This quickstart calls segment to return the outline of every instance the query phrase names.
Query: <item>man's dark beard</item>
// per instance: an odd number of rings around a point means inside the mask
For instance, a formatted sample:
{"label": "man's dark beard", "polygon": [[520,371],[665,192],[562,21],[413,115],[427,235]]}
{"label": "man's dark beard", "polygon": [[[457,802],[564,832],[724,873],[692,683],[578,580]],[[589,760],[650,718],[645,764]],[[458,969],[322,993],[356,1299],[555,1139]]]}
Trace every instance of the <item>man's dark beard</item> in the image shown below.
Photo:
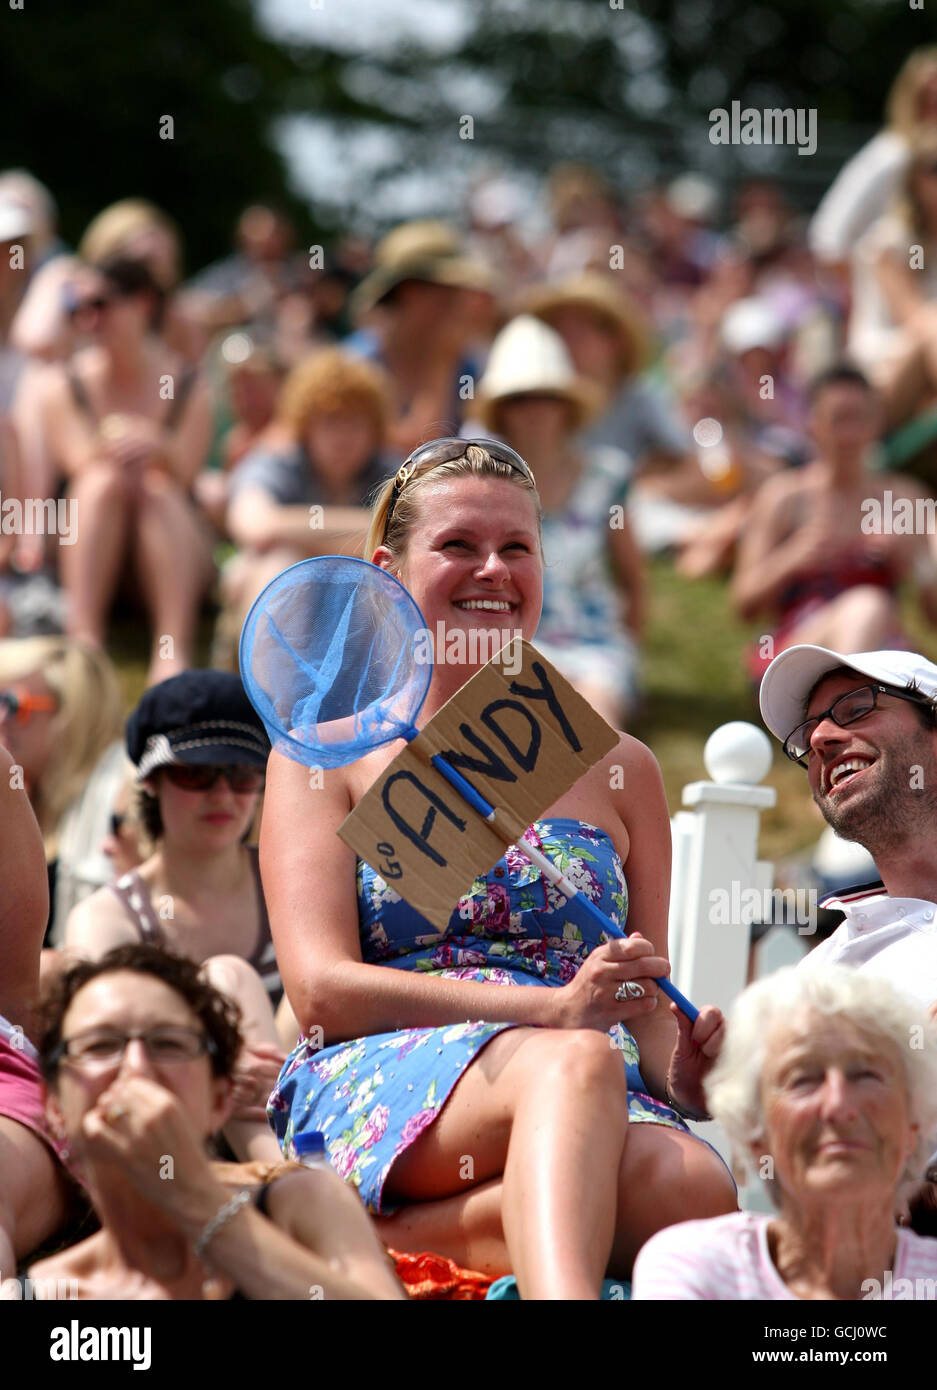
{"label": "man's dark beard", "polygon": [[[883,853],[904,846],[922,823],[933,823],[937,818],[937,764],[930,749],[919,747],[899,755],[882,753],[874,766],[877,770],[879,784],[874,795],[867,794],[850,802],[848,797],[840,807],[835,798],[814,796],[827,822],[841,838],[861,844],[875,859]],[[917,778],[923,785],[917,790],[911,788],[913,766],[921,769]]]}

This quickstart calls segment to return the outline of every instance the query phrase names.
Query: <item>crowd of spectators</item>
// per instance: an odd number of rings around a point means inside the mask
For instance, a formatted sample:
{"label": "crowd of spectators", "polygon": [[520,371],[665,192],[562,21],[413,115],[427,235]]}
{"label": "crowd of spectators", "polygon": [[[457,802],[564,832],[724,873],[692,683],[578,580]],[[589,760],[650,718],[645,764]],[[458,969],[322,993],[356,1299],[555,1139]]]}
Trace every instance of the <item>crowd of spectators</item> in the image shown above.
{"label": "crowd of spectators", "polygon": [[[22,961],[0,994],[0,1064],[16,1049],[16,1024],[39,1046],[17,1084],[47,1083],[55,1132],[27,1108],[0,1110],[0,1170],[14,1174],[0,1203],[0,1271],[29,1260],[91,1201],[101,1232],[34,1268],[76,1278],[87,1296],[138,1278],[176,1298],[258,1296],[257,1261],[227,1232],[213,1283],[200,1272],[200,1247],[237,1216],[203,1150],[208,1135],[249,1188],[256,1248],[283,1267],[275,1298],[317,1281],[334,1297],[399,1295],[374,1232],[405,1261],[425,1249],[464,1291],[480,1276],[515,1273],[523,1291],[543,1291],[553,1253],[515,1216],[500,1220],[514,1180],[501,1150],[466,1210],[445,1211],[426,1156],[398,1167],[398,1215],[339,1202],[330,1226],[315,1182],[278,1164],[295,1134],[273,1115],[315,1017],[306,996],[322,960],[304,957],[298,913],[317,897],[335,827],[365,789],[354,780],[307,825],[309,863],[300,868],[279,841],[304,823],[279,772],[264,830],[278,881],[262,880],[256,847],[269,745],[236,675],[237,639],[252,602],[274,576],[307,557],[337,553],[377,560],[435,595],[406,546],[452,507],[473,536],[486,525],[542,536],[543,570],[532,580],[517,555],[520,627],[526,586],[542,585],[542,618],[527,635],[608,722],[627,730],[642,705],[642,654],[656,555],[688,577],[719,576],[740,619],[764,620],[766,637],[740,656],[755,695],[771,660],[802,642],[845,653],[909,650],[898,599],[910,584],[928,624],[937,625],[937,535],[868,521],[937,495],[937,47],[914,52],[895,79],[883,130],[843,168],[815,211],[794,207],[778,181],[748,178],[724,205],[717,186],[693,173],[627,197],[587,165],[558,164],[544,186],[545,229],[535,232],[508,177],[494,173],[472,184],[459,217],[401,222],[364,251],[358,234],[306,253],[299,226],[276,206],[252,205],[236,221],[233,254],[187,278],[183,212],[129,197],[99,212],[72,251],[58,236],[54,195],[24,170],[0,172],[0,733],[11,790],[24,798],[22,875],[35,875],[39,837],[48,880],[21,885]],[[801,1171],[782,1171],[777,1226],[723,1213],[725,1175],[695,1148],[699,1226],[685,1236],[619,1219],[612,1262],[626,1279],[642,1233],[654,1236],[637,1265],[637,1297],[830,1296],[818,1270],[798,1267]],[[825,993],[794,987],[763,1086],[786,1090],[776,1053],[804,1051],[808,1017],[821,1037],[813,1071],[838,1076],[868,1044],[876,1000],[833,973]],[[888,1255],[899,1187],[933,1117],[918,1100],[919,1081],[889,1060],[878,1083],[914,1099],[874,1123],[915,1131],[874,1173],[876,1238]],[[783,1116],[739,1112],[757,997],[735,1024],[706,1096],[744,1149],[746,1122],[777,1139],[779,1171],[788,1157]],[[666,1055],[715,1058],[716,1016],[698,1033],[672,1022],[642,1033],[649,1106],[676,1106]],[[148,1174],[134,1118],[151,1108],[148,1155],[175,1141],[196,1173],[199,1200],[183,1212]],[[450,453],[417,507],[388,490],[402,463],[436,436],[466,440],[465,467]],[[146,690],[131,710],[115,666],[115,613],[147,628]],[[535,1075],[553,1076],[552,1036],[488,1048],[527,1096]],[[595,1115],[623,1090],[580,1039],[596,1022],[583,1011],[573,1072],[595,1086]],[[361,1029],[334,1021],[333,1042],[380,1033],[381,999],[360,976]],[[658,890],[628,862],[639,941],[667,957],[644,912]],[[334,866],[332,923],[356,916],[363,887]],[[423,1009],[414,994],[396,1027],[455,1025],[463,1006]],[[123,1032],[117,1081],[80,1039]],[[899,1258],[918,1275],[932,1270],[923,1237],[900,1236]],[[120,1220],[163,1255],[129,1268]],[[635,786],[653,809],[660,788],[629,739]],[[162,1106],[154,1079],[160,1054],[185,1076]],[[886,998],[883,1052],[906,1021],[901,1000]],[[477,1099],[525,1124],[515,1091]],[[717,1262],[737,1270],[741,1293],[712,1293]],[[583,793],[575,812],[601,828],[606,804]],[[601,852],[647,852],[630,828]],[[657,1228],[669,1228],[676,1209],[661,1198]],[[660,1148],[662,1173],[684,1138]]]}

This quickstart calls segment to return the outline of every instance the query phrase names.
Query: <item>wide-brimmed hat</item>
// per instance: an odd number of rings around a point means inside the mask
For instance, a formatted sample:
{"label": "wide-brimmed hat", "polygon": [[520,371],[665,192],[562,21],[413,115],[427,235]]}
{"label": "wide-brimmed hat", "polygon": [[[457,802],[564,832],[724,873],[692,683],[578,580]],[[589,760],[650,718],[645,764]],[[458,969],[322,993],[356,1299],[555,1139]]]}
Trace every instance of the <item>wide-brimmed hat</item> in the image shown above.
{"label": "wide-brimmed hat", "polygon": [[611,325],[619,335],[620,347],[621,376],[628,376],[646,366],[650,356],[652,335],[647,319],[638,305],[606,276],[594,271],[587,271],[571,277],[533,288],[521,303],[520,308],[553,326],[553,318],[562,308],[573,307],[587,310]]}
{"label": "wide-brimmed hat", "polygon": [[811,691],[826,673],[844,667],[881,683],[901,689],[913,689],[929,701],[937,703],[937,666],[919,654],[898,650],[884,650],[846,654],[812,644],[797,644],[780,653],[767,668],[760,687],[759,697],[762,716],[767,727],[782,741],[805,719],[807,701]]}
{"label": "wide-brimmed hat", "polygon": [[127,750],[140,782],[159,767],[182,764],[218,765],[237,764],[265,767],[271,749],[263,724],[250,702],[237,674],[212,670],[189,670],[149,688],[129,717],[125,734]]}
{"label": "wide-brimmed hat", "polygon": [[529,314],[518,316],[505,325],[493,341],[484,374],[479,383],[472,414],[490,430],[494,430],[498,403],[510,397],[529,394],[555,395],[569,401],[575,411],[574,428],[579,429],[597,412],[601,404],[600,392],[577,375],[563,340],[546,322]]}
{"label": "wide-brimmed hat", "polygon": [[455,288],[478,289],[494,293],[494,276],[486,265],[465,255],[455,231],[443,221],[423,220],[399,224],[379,242],[374,255],[374,267],[357,287],[350,298],[350,307],[353,318],[359,318],[379,303],[398,285],[413,280]]}

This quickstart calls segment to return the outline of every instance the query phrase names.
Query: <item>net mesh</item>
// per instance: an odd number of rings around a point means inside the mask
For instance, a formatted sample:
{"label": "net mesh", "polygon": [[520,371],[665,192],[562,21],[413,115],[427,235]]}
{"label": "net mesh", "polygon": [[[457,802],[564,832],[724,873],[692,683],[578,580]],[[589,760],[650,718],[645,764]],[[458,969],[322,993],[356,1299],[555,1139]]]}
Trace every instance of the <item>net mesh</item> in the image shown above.
{"label": "net mesh", "polygon": [[265,726],[274,750],[309,767],[332,768],[352,762],[393,739],[415,737],[414,721],[425,698],[433,667],[417,634],[426,627],[421,612],[402,584],[386,571],[365,561],[339,556],[325,556],[302,561],[277,576],[259,595],[248,614],[240,639],[240,669],[245,690]]}

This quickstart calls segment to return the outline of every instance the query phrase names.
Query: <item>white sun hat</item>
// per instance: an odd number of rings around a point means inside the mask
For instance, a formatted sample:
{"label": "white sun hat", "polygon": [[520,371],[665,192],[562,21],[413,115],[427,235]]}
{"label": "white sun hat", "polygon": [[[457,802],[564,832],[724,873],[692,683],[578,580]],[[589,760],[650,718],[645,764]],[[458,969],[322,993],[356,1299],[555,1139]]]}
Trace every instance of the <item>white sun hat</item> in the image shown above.
{"label": "white sun hat", "polygon": [[479,383],[475,412],[488,428],[494,428],[494,404],[509,397],[527,394],[548,394],[566,398],[577,408],[576,429],[595,413],[599,403],[597,394],[576,372],[564,341],[552,327],[531,314],[521,314],[507,323],[492,343],[484,375]]}
{"label": "white sun hat", "polygon": [[756,348],[774,350],[780,347],[787,335],[784,323],[778,314],[765,300],[753,296],[736,301],[726,311],[721,321],[720,332],[722,343],[727,352],[735,357]]}
{"label": "white sun hat", "polygon": [[31,235],[34,229],[34,221],[32,213],[23,203],[5,198],[0,198],[0,243],[13,242],[19,238]]}
{"label": "white sun hat", "polygon": [[887,650],[844,654],[816,645],[798,644],[780,653],[767,668],[761,684],[759,696],[762,717],[767,727],[782,741],[805,719],[807,699],[811,691],[824,674],[841,666],[881,683],[904,689],[912,687],[928,700],[937,702],[937,666],[915,652]]}

